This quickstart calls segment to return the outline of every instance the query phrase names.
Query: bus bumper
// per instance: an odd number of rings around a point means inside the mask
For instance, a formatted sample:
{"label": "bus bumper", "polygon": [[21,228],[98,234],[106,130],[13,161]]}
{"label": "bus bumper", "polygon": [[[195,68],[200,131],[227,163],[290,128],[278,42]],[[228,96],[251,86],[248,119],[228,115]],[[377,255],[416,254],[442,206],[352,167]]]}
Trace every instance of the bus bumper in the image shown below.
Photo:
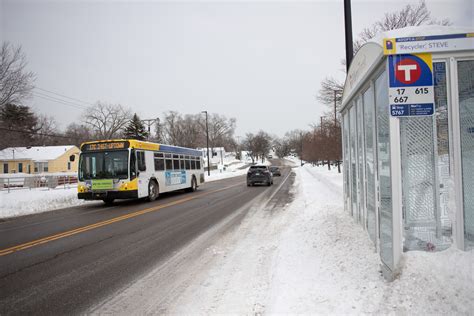
{"label": "bus bumper", "polygon": [[94,192],[90,192],[78,193],[78,199],[91,200],[117,199],[134,199],[138,198],[138,190],[131,190],[129,191],[116,191]]}

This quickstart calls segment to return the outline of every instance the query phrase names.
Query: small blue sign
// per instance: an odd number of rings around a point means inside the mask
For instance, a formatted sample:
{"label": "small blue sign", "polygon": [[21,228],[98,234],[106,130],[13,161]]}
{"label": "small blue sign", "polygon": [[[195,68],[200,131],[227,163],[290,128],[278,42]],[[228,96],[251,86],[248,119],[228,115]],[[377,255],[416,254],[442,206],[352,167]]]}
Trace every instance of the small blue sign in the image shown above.
{"label": "small blue sign", "polygon": [[408,104],[396,105],[392,104],[391,107],[391,116],[424,116],[433,115],[434,111],[434,105],[433,103],[429,103],[427,104]]}

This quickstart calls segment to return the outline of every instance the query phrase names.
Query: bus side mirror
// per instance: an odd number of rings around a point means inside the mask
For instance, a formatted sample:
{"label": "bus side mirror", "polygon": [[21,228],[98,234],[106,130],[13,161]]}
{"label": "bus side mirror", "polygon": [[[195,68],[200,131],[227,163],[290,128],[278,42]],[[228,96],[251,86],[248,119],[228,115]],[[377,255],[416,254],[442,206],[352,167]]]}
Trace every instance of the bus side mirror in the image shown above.
{"label": "bus side mirror", "polygon": [[70,155],[69,160],[70,162],[74,162],[75,160],[75,155]]}

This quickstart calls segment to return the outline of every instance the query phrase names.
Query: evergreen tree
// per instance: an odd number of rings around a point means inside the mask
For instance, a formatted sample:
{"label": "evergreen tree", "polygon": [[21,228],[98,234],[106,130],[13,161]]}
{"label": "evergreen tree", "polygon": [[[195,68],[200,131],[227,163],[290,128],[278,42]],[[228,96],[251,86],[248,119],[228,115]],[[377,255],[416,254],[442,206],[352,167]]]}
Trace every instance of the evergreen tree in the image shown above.
{"label": "evergreen tree", "polygon": [[129,123],[125,128],[124,135],[125,138],[141,140],[144,140],[148,138],[148,132],[146,131],[144,126],[137,114],[135,113]]}
{"label": "evergreen tree", "polygon": [[35,144],[35,133],[37,133],[39,129],[38,118],[31,110],[28,106],[21,106],[9,103],[6,104],[0,107],[0,124],[2,137],[0,139],[0,149],[7,147],[24,146],[30,146]]}

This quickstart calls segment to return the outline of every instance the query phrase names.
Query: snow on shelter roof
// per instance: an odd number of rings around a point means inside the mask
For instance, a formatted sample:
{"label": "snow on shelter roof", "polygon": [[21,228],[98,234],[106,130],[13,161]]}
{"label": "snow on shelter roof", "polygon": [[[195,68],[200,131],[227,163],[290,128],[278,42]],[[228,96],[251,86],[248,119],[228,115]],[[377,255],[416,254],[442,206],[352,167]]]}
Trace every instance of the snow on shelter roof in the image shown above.
{"label": "snow on shelter roof", "polygon": [[0,160],[24,160],[43,161],[52,160],[56,159],[75,146],[71,145],[65,146],[47,146],[25,147],[11,147],[4,149],[0,151]]}
{"label": "snow on shelter roof", "polygon": [[341,112],[343,111],[354,95],[365,82],[368,76],[377,68],[384,57],[382,44],[384,38],[394,38],[417,37],[440,35],[459,34],[474,33],[474,29],[466,27],[443,26],[437,25],[428,25],[424,26],[412,26],[379,33],[360,48],[352,60],[344,85]]}

